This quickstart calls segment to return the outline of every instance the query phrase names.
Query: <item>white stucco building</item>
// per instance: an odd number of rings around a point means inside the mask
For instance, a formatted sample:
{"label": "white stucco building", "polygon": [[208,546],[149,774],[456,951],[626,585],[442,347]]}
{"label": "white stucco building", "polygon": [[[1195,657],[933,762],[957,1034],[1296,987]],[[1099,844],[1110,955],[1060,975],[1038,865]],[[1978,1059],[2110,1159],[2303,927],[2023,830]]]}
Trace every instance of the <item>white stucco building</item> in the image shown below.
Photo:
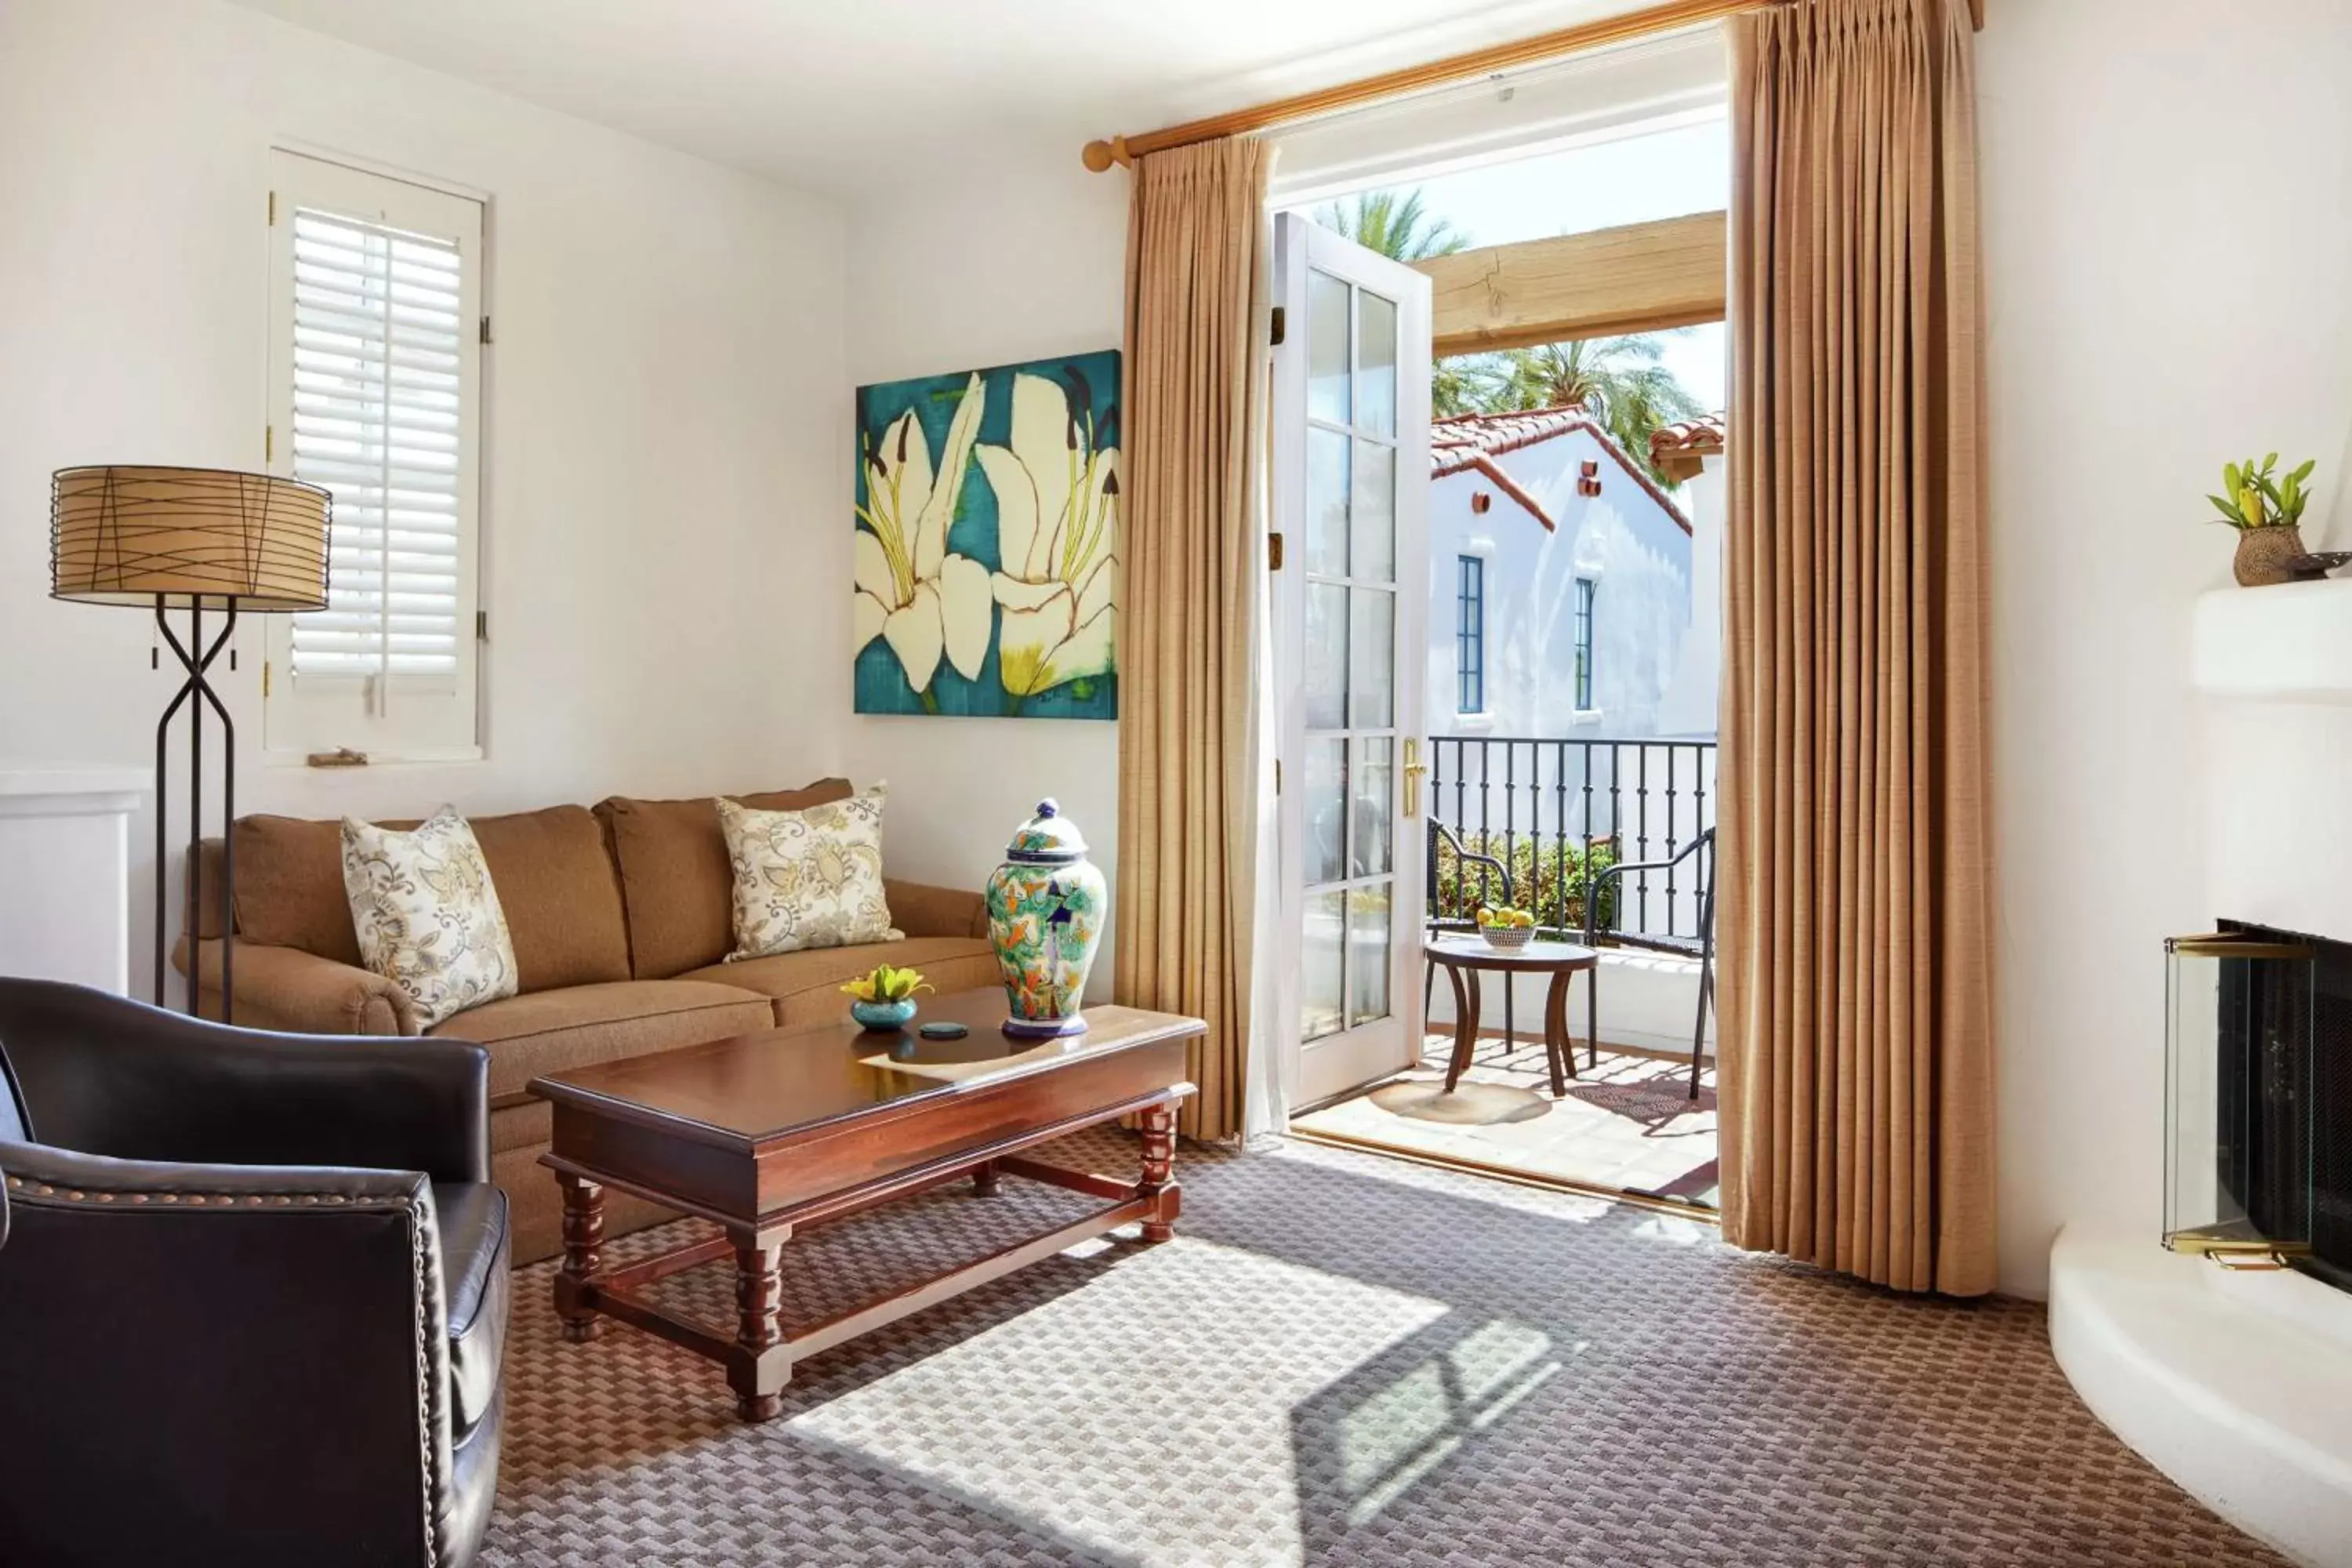
{"label": "white stucco building", "polygon": [[[1719,564],[1696,551],[1696,519],[1632,461],[1583,409],[1557,409],[1520,414],[1460,416],[1435,422],[1432,441],[1429,721],[1432,735],[1569,738],[1713,737],[1719,656]],[[1719,542],[1719,517],[1709,519],[1708,554]]]}
{"label": "white stucco building", "polygon": [[[1428,678],[1432,818],[1486,844],[1610,841],[1620,860],[1657,860],[1690,843],[1716,820],[1716,721],[1721,658],[1722,425],[1711,419],[1661,430],[1653,457],[1682,483],[1672,494],[1661,488],[1580,408],[1438,420],[1433,430],[1432,595]],[[1690,869],[1628,879],[1616,918],[1622,931],[1679,937],[1697,931],[1697,881]]]}

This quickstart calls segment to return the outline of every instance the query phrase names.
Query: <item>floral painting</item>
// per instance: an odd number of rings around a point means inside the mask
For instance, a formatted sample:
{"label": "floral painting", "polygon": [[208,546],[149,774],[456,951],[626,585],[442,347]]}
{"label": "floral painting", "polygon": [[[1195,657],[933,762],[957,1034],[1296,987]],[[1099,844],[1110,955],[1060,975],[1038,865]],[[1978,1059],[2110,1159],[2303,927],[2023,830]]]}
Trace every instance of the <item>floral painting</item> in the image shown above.
{"label": "floral painting", "polygon": [[1119,533],[1119,353],[1108,352],[861,387],[857,392],[854,625],[856,712],[1112,719],[1118,710],[1114,633]]}

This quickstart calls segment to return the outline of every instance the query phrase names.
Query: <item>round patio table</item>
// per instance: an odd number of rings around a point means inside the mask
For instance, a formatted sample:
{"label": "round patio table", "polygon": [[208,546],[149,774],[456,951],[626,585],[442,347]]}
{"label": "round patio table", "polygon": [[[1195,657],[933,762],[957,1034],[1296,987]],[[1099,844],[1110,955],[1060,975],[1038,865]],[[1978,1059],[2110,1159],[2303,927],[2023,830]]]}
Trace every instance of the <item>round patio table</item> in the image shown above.
{"label": "round patio table", "polygon": [[1574,1076],[1572,1044],[1567,1027],[1567,1003],[1573,975],[1596,970],[1598,955],[1592,948],[1561,942],[1532,941],[1515,950],[1496,948],[1476,934],[1433,937],[1426,943],[1426,956],[1446,970],[1454,995],[1455,1037],[1445,1081],[1445,1091],[1452,1094],[1471,1059],[1480,1026],[1480,972],[1503,973],[1506,986],[1519,973],[1537,973],[1550,976],[1544,1016],[1545,1043],[1553,1095],[1566,1094],[1566,1078]]}

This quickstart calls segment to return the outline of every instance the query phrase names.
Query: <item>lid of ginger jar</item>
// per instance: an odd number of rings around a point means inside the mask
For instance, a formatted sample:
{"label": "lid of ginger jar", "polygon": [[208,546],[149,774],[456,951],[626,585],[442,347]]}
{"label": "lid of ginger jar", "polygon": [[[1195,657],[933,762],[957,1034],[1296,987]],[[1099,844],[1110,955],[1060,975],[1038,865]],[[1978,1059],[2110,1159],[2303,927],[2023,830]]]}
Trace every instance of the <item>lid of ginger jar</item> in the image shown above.
{"label": "lid of ginger jar", "polygon": [[1087,856],[1087,844],[1075,824],[1059,814],[1057,804],[1049,797],[1040,802],[1034,816],[1017,829],[1008,847],[1007,859],[1015,864],[1053,866],[1075,863]]}

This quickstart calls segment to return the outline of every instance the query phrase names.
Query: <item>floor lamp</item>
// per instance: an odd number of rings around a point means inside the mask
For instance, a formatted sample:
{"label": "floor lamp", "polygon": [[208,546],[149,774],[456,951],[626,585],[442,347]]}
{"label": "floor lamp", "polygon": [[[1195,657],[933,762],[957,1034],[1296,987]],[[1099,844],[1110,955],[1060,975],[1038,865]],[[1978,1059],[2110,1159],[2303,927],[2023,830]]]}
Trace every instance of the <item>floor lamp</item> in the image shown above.
{"label": "floor lamp", "polygon": [[[235,734],[233,721],[207,674],[230,640],[240,613],[283,613],[326,608],[331,499],[320,487],[268,475],[178,467],[105,466],[60,469],[53,477],[51,519],[52,598],[152,609],[162,641],[179,660],[186,676],[156,726],[154,998],[162,1005],[165,994],[168,791],[165,746],[173,721],[185,709],[188,753],[188,835],[182,922],[188,942],[188,1011],[200,1012],[202,989],[196,938],[205,893],[201,852],[204,816],[205,709],[210,708],[222,731],[222,875],[216,895],[222,942],[222,1019],[233,1022]],[[206,611],[218,615],[217,628],[206,643]],[[184,638],[171,622],[173,611],[184,613]]]}

